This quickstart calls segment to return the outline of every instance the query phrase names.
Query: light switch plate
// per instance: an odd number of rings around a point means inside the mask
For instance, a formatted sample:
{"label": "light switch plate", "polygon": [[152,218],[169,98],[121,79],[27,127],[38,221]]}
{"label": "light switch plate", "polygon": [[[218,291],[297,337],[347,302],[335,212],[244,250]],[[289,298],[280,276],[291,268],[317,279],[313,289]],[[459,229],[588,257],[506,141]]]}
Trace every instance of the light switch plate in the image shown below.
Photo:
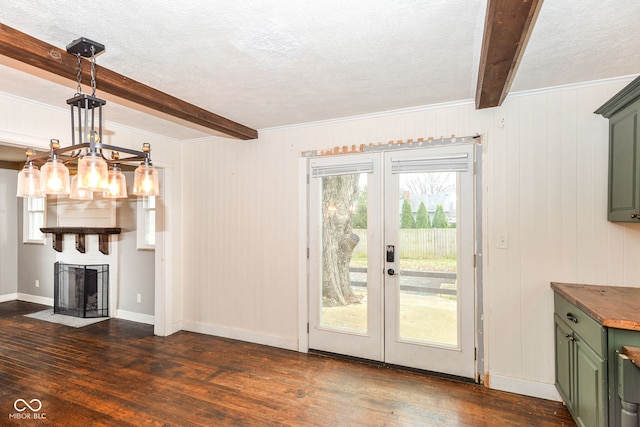
{"label": "light switch plate", "polygon": [[498,234],[497,239],[496,247],[500,249],[507,249],[508,247],[508,234],[504,233],[500,233],[502,234]]}

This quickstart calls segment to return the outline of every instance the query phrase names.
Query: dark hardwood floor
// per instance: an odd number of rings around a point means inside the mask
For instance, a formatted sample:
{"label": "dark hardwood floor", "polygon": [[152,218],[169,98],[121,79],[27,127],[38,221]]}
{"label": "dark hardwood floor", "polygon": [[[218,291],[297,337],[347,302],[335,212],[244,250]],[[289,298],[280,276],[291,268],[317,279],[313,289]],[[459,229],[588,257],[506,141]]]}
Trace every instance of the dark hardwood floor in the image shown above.
{"label": "dark hardwood floor", "polygon": [[0,426],[48,425],[55,426],[356,426],[548,426],[575,425],[563,404],[488,389],[477,385],[428,376],[423,374],[285,350],[181,331],[166,338],[152,336],[152,326],[112,319],[78,329],[24,317],[28,313],[47,308],[35,304],[13,301],[0,304]]}

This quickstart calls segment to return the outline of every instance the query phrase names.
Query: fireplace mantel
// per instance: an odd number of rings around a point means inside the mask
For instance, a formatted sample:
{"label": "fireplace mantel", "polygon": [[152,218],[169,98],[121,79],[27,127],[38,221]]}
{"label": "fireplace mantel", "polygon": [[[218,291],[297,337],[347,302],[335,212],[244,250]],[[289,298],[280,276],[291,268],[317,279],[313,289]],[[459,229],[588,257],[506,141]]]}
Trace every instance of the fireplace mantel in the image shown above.
{"label": "fireplace mantel", "polygon": [[109,255],[109,240],[108,236],[112,234],[121,234],[121,228],[91,227],[45,227],[40,228],[41,232],[52,234],[52,242],[54,250],[58,252],[62,252],[63,234],[76,234],[76,248],[80,253],[85,253],[85,236],[88,234],[94,234],[99,236],[99,251],[105,255]]}

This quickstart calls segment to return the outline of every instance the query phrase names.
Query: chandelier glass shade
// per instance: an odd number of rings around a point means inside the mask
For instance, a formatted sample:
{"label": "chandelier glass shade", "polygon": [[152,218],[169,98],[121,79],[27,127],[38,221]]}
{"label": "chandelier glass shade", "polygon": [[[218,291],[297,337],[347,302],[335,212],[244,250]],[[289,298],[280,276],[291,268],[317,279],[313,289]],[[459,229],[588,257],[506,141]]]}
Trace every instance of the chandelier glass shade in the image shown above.
{"label": "chandelier glass shade", "polygon": [[41,197],[43,196],[40,185],[40,170],[31,162],[27,162],[19,173],[18,175],[17,190],[17,197]]}
{"label": "chandelier glass shade", "polygon": [[81,157],[78,161],[77,184],[78,189],[92,191],[105,191],[108,187],[108,166],[106,160],[96,152],[91,152]]}
{"label": "chandelier glass shade", "polygon": [[71,177],[70,190],[69,198],[76,200],[93,200],[93,191],[78,189],[77,184],[77,174]]}
{"label": "chandelier glass shade", "polygon": [[127,198],[126,180],[124,175],[119,164],[113,164],[110,169],[108,173],[108,183],[107,188],[103,194],[103,197],[108,198]]}
{"label": "chandelier glass shade", "polygon": [[159,195],[158,172],[151,164],[150,162],[142,162],[135,171],[134,177],[133,194],[139,196],[155,196]]}
{"label": "chandelier glass shade", "polygon": [[[96,82],[95,56],[105,50],[104,46],[85,38],[79,38],[67,46],[67,52],[77,57],[77,93],[66,101],[71,110],[71,146],[61,147],[58,140],[52,139],[49,154],[37,154],[32,150],[27,150],[27,159],[23,168],[18,175],[17,197],[41,197],[45,195],[68,196],[74,199],[87,200],[93,197],[92,193],[97,192],[107,198],[126,198],[127,194],[125,177],[119,164],[136,162],[140,164],[134,175],[133,195],[142,196],[154,196],[159,194],[157,170],[152,166],[150,154],[150,145],[145,142],[141,151],[104,144],[102,140],[102,108],[107,102],[95,96]],[[92,95],[83,94],[81,85],[83,57],[90,58]],[[73,194],[67,164],[77,165],[77,174],[74,178]],[[110,151],[112,159],[108,160],[104,155]]]}
{"label": "chandelier glass shade", "polygon": [[40,188],[43,194],[48,195],[60,195],[62,196],[70,194],[70,178],[69,169],[64,164],[64,163],[55,156],[48,159],[46,163],[42,166],[40,173]]}

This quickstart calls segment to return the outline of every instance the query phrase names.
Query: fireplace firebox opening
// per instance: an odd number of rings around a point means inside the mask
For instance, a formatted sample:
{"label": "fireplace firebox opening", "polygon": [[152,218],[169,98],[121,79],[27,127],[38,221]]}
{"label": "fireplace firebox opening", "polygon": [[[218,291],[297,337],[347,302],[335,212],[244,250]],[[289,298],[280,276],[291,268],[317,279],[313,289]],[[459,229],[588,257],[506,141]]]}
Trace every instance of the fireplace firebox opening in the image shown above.
{"label": "fireplace firebox opening", "polygon": [[108,299],[109,265],[105,264],[97,265],[79,265],[56,262],[54,268],[54,313],[84,318],[108,317]]}

